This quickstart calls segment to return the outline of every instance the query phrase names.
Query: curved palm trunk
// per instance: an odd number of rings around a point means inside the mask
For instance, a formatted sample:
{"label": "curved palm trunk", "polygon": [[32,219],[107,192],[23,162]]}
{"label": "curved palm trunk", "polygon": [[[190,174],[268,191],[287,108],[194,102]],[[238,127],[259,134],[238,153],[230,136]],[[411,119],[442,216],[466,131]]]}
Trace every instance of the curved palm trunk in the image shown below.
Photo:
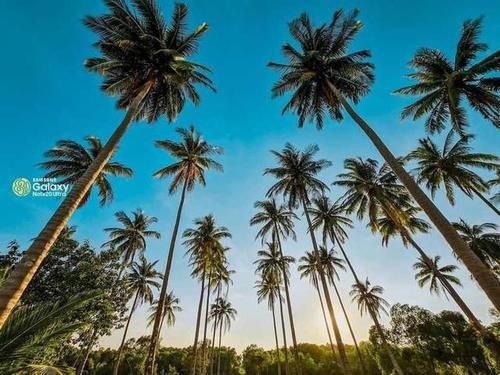
{"label": "curved palm trunk", "polygon": [[220,322],[219,333],[218,349],[217,368],[217,375],[220,375],[221,359],[221,347],[222,335],[223,321],[221,318]]}
{"label": "curved palm trunk", "polygon": [[65,226],[115,151],[120,141],[134,119],[144,98],[150,90],[152,83],[148,81],[132,102],[124,118],[101,151],[81,177],[74,185],[70,192],[26,251],[20,261],[6,279],[0,290],[0,328],[1,328],[32,279],[54,243]]}
{"label": "curved palm trunk", "polygon": [[[214,369],[214,352],[215,346],[216,332],[218,321],[218,316],[215,316],[213,326],[212,338],[211,343],[211,347],[209,357],[210,371],[210,375],[213,375]],[[217,301],[220,297],[221,290],[221,286],[219,283],[217,290]]]}
{"label": "curved palm trunk", "polygon": [[331,349],[333,357],[334,362],[338,363],[338,358],[335,350],[327,318],[325,309],[324,307],[323,298],[320,291],[318,282],[316,274],[315,273],[313,277],[314,279],[314,286],[317,292],[321,307],[325,325],[327,332]]}
{"label": "curved palm trunk", "polygon": [[286,334],[285,324],[283,310],[283,303],[282,299],[281,292],[278,292],[279,300],[281,323],[282,332],[284,345],[285,365],[285,371],[286,375],[290,375],[290,369],[288,355],[287,341]]}
{"label": "curved palm trunk", "polygon": [[274,304],[273,300],[271,307],[272,314],[273,320],[273,326],[275,339],[276,349],[277,370],[278,375],[281,375],[281,371],[280,354],[278,337],[276,321]]}
{"label": "curved palm trunk", "polygon": [[345,259],[352,274],[356,283],[359,285],[360,281],[351,262],[344,249],[342,244],[333,230],[331,231],[330,232],[330,238],[333,244],[338,244],[344,258]]}
{"label": "curved palm trunk", "polygon": [[398,375],[404,375],[404,374],[398,362],[395,357],[391,347],[388,343],[384,333],[382,329],[378,320],[377,315],[370,307],[369,309],[368,309],[374,323],[382,341],[382,343],[386,351],[389,356],[394,368],[394,369]]}
{"label": "curved palm trunk", "polygon": [[339,91],[329,82],[329,87],[351,117],[358,125],[368,137],[390,167],[418,204],[423,210],[448,243],[456,255],[464,264],[473,276],[496,308],[500,312],[500,283],[493,273],[487,268],[459,235],[448,220],[420,188],[410,175],[403,167],[372,128],[355,111]]}
{"label": "curved palm trunk", "polygon": [[[302,375],[302,368],[299,357],[298,352],[297,340],[296,338],[295,327],[292,308],[290,295],[289,292],[289,282],[285,267],[281,263],[281,269],[284,282],[285,290],[286,301],[291,331],[292,339],[294,350],[294,356],[298,375]],[[282,259],[283,254],[281,242],[278,229],[275,223],[276,237],[278,244],[279,254]]]}
{"label": "curved palm trunk", "polygon": [[[345,348],[336,319],[331,299],[329,294],[327,281],[321,264],[319,262],[318,267],[318,271],[329,314],[337,345],[340,357],[340,362],[345,373],[345,374],[350,375],[351,371],[345,350]],[[314,252],[316,259],[320,259],[320,255],[318,250],[318,246],[314,232],[312,228],[311,220],[309,215],[307,202],[309,201],[305,190],[301,198],[303,207],[307,222],[308,228],[312,243]]]}
{"label": "curved palm trunk", "polygon": [[120,346],[118,350],[117,356],[113,370],[113,375],[117,375],[119,369],[120,361],[124,346],[131,318],[135,309],[138,299],[139,295],[139,291],[137,291],[135,295],[135,296],[131,309],[124,331],[122,339]]}
{"label": "curved palm trunk", "polygon": [[207,336],[208,320],[209,306],[210,302],[211,286],[211,281],[212,275],[211,270],[208,277],[207,295],[206,300],[205,318],[204,327],[203,345],[202,348],[202,353],[201,374],[205,375],[207,367],[206,361],[207,361],[206,355],[208,354],[207,351]]}
{"label": "curved palm trunk", "polygon": [[364,359],[358,345],[358,343],[351,325],[350,320],[344,305],[340,294],[336,285],[335,281],[332,279],[331,281],[338,299],[342,310],[344,315],[355,347],[357,355],[360,361],[360,364],[362,369],[362,373],[365,374],[366,372],[366,368],[365,364]]}
{"label": "curved palm trunk", "polygon": [[476,189],[472,187],[471,189],[486,205],[498,215],[500,216],[500,211],[482,194]]}
{"label": "curved palm trunk", "polygon": [[172,264],[176,240],[177,236],[187,188],[187,180],[185,180],[183,186],[180,201],[177,212],[176,219],[169,247],[168,255],[165,270],[163,277],[162,286],[159,299],[150,343],[145,363],[145,375],[153,375],[155,370],[155,363],[156,355],[159,343],[160,329],[165,301],[167,294],[168,282]]}
{"label": "curved palm trunk", "polygon": [[197,363],[197,354],[198,344],[199,330],[201,321],[201,317],[203,301],[205,286],[205,271],[204,269],[202,276],[202,280],[201,289],[198,308],[197,316],[197,320],[193,347],[193,365],[191,370],[191,374],[193,375],[196,373]]}

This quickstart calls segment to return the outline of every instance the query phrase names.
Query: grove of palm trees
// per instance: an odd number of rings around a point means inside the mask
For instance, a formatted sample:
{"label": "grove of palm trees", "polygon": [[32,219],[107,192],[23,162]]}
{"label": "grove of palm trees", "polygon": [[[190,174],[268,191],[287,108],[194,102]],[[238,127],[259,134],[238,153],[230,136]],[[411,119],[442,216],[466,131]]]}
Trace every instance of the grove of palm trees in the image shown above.
{"label": "grove of palm trees", "polygon": [[345,1],[231,2],[145,0],[35,1],[29,4],[1,4],[0,18],[5,37],[3,67],[5,88],[0,109],[4,123],[3,191],[0,242],[0,374],[151,375],[463,375],[492,375],[500,373],[500,137],[500,5],[485,0],[409,3]]}

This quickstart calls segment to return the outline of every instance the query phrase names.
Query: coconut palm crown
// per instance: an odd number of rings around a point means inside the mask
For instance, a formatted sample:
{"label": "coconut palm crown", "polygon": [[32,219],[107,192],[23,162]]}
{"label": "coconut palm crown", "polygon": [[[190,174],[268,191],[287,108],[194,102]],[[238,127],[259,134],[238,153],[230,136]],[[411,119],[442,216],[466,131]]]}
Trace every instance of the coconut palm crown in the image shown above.
{"label": "coconut palm crown", "polygon": [[487,50],[488,46],[478,40],[481,29],[482,17],[465,21],[453,60],[448,59],[440,50],[428,48],[420,48],[410,62],[410,66],[416,71],[407,76],[418,82],[412,85],[398,89],[396,93],[407,95],[420,95],[419,99],[404,109],[401,115],[402,118],[412,117],[414,121],[426,115],[425,129],[431,133],[440,132],[446,128],[446,123],[450,120],[453,129],[463,135],[468,125],[468,121],[464,105],[464,98],[468,101],[469,105],[495,126],[500,128],[500,82],[499,77],[491,75],[500,70],[500,51],[495,51],[477,62],[478,54]]}
{"label": "coconut palm crown", "polygon": [[451,274],[459,268],[454,265],[450,265],[440,266],[439,263],[441,256],[435,256],[432,260],[432,267],[427,261],[420,257],[413,267],[417,272],[414,278],[417,280],[419,287],[423,288],[427,284],[429,284],[429,289],[431,294],[436,293],[434,294],[440,295],[441,289],[446,296],[447,290],[440,280],[441,277],[450,283],[461,286],[460,280],[455,276]]}
{"label": "coconut palm crown", "polygon": [[176,3],[169,25],[167,24],[156,2],[152,0],[131,0],[131,6],[124,0],[105,0],[108,13],[100,16],[89,16],[84,19],[84,24],[98,35],[99,39],[95,44],[101,56],[87,59],[84,65],[91,71],[104,76],[102,90],[108,94],[119,97],[117,104],[118,108],[127,108],[145,87],[149,88],[134,119],[145,119],[149,123],[156,121],[163,114],[171,121],[181,112],[187,100],[197,105],[200,99],[195,85],[200,84],[213,90],[212,82],[205,74],[211,70],[202,65],[189,61],[189,57],[196,52],[200,38],[208,29],[207,23],[203,23],[190,33],[187,29],[186,22],[188,10],[186,4]]}
{"label": "coconut palm crown", "polygon": [[361,97],[368,94],[370,87],[374,80],[373,65],[366,60],[371,56],[369,50],[361,50],[353,52],[348,51],[350,44],[362,28],[361,22],[357,19],[359,12],[355,10],[348,14],[344,14],[343,10],[337,10],[329,23],[317,27],[312,24],[307,14],[303,14],[289,23],[289,31],[296,45],[285,43],[282,47],[282,52],[287,61],[283,63],[272,62],[268,64],[271,68],[278,70],[281,74],[281,78],[274,84],[272,91],[273,97],[282,96],[288,92],[292,92],[291,98],[283,109],[283,113],[290,111],[295,112],[298,116],[298,123],[301,128],[306,121],[314,121],[319,129],[324,126],[324,116],[330,116],[333,120],[341,121],[343,117],[341,110],[342,105],[330,86],[334,86],[343,97],[351,99],[354,103],[358,103]]}
{"label": "coconut palm crown", "polygon": [[[48,170],[45,176],[47,178],[58,178],[60,183],[74,185],[85,172],[100,152],[103,147],[99,137],[89,136],[85,138],[88,144],[87,148],[77,142],[69,140],[59,140],[54,147],[44,153],[44,155],[48,160],[38,164],[39,167]],[[130,177],[133,173],[131,169],[118,162],[107,161],[94,183],[100,198],[99,202],[101,206],[111,202],[113,199],[113,191],[108,176],[121,176]],[[91,187],[81,201],[79,205],[80,207],[87,202],[90,196],[93,187]]]}
{"label": "coconut palm crown", "polygon": [[260,210],[250,219],[250,225],[262,225],[255,238],[261,238],[262,245],[264,243],[267,237],[271,234],[274,240],[278,234],[280,238],[289,238],[296,239],[296,234],[294,230],[294,220],[298,220],[297,215],[284,204],[278,204],[274,198],[255,202],[254,207]]}

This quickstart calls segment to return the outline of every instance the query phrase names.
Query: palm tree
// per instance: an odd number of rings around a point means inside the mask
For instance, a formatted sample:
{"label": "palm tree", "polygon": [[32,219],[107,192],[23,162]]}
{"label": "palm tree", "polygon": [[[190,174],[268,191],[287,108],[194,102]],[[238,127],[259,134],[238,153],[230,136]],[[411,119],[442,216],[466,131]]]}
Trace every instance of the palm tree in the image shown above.
{"label": "palm tree", "polygon": [[[343,120],[342,109],[344,109],[367,136],[397,176],[445,239],[455,253],[463,262],[485,292],[496,308],[500,310],[500,283],[479,260],[457,233],[447,219],[421,189],[369,124],[356,113],[349,100],[356,104],[360,101],[361,97],[367,94],[374,78],[372,64],[366,61],[370,54],[369,50],[364,50],[348,53],[348,46],[362,28],[362,24],[358,19],[358,10],[346,15],[340,10],[335,12],[331,22],[317,27],[313,26],[306,13],[289,23],[290,33],[298,44],[298,48],[287,42],[281,49],[288,61],[284,64],[272,63],[268,65],[281,72],[281,78],[273,87],[273,96],[281,96],[288,92],[293,92],[290,101],[285,105],[283,112],[292,111],[297,113],[300,128],[307,120],[315,121],[318,128],[323,128],[324,116],[330,115],[333,119],[339,121]],[[497,60],[493,59],[489,63],[495,66]]]}
{"label": "palm tree", "polygon": [[280,355],[278,335],[276,321],[275,311],[275,307],[276,301],[280,292],[280,283],[279,279],[275,274],[271,273],[265,274],[260,274],[257,282],[256,283],[258,302],[259,303],[265,300],[268,302],[268,307],[272,314],[273,322],[273,327],[275,340],[276,350],[276,355],[277,371],[278,375],[281,375],[281,368]]}
{"label": "palm tree", "polygon": [[153,288],[159,289],[160,284],[157,280],[163,275],[155,269],[155,267],[158,261],[150,263],[143,255],[139,262],[134,262],[128,275],[127,274],[128,287],[130,291],[134,296],[133,302],[131,307],[129,316],[126,323],[121,343],[117,355],[113,371],[114,375],[118,374],[122,352],[124,347],[129,326],[132,316],[136,308],[146,302],[147,303],[151,304],[153,300]]}
{"label": "palm tree", "polygon": [[[80,179],[88,168],[97,157],[103,148],[101,141],[98,137],[93,136],[89,136],[85,138],[88,144],[87,148],[79,143],[69,140],[59,140],[54,147],[43,154],[48,160],[38,164],[38,166],[49,171],[45,176],[47,178],[54,178],[61,179],[58,183],[73,185]],[[122,164],[117,162],[113,162],[109,159],[103,167],[95,180],[79,203],[80,208],[88,201],[92,190],[92,185],[96,186],[100,200],[99,202],[102,207],[113,200],[113,191],[108,176],[121,176],[130,177],[133,173],[131,169]]]}
{"label": "palm tree", "polygon": [[[227,249],[222,246],[221,241],[227,238],[231,238],[231,234],[227,228],[222,226],[217,226],[213,215],[208,215],[194,221],[195,229],[186,229],[183,234],[185,240],[183,244],[186,246],[192,268],[193,266],[192,276],[197,278],[201,281],[200,297],[198,307],[197,320],[193,347],[194,355],[192,374],[194,375],[196,371],[197,361],[198,341],[204,293],[206,283],[208,287],[207,293],[209,297],[211,292],[210,288],[213,284],[212,275],[220,271],[226,262],[226,257],[225,253]],[[206,323],[205,325],[205,342],[206,340]]]}
{"label": "palm tree", "polygon": [[447,286],[440,281],[445,278],[450,284],[461,286],[460,280],[455,276],[451,274],[459,268],[454,265],[439,266],[439,262],[441,258],[440,256],[435,256],[432,260],[432,266],[424,259],[420,257],[413,267],[417,271],[415,278],[421,288],[429,284],[429,289],[431,294],[436,293],[438,296],[442,290],[446,296],[447,293]]}
{"label": "palm tree", "polygon": [[[378,169],[378,161],[371,159],[345,159],[344,166],[347,172],[337,175],[340,179],[333,183],[347,189],[343,198],[348,213],[356,212],[359,219],[368,216],[370,226],[374,232],[379,232],[382,236],[382,244],[387,245],[390,238],[396,236],[400,236],[405,246],[409,244],[418,252],[419,256],[427,262],[430,268],[434,267],[432,260],[413,238],[414,234],[421,232],[425,233],[429,231],[430,227],[428,223],[417,217],[419,209],[413,205],[411,199],[402,185],[398,183],[396,176],[385,164]],[[445,277],[441,278],[439,273],[436,273],[455,301],[461,308],[476,330],[482,335],[486,334],[485,329]]]}
{"label": "palm tree", "polygon": [[[496,178],[491,179],[493,180],[488,181],[488,184],[489,188],[500,186],[500,167],[496,172]],[[497,191],[491,198],[492,201],[496,203],[500,203],[500,191]]]}
{"label": "palm tree", "polygon": [[110,240],[104,243],[101,247],[107,247],[115,249],[122,256],[122,265],[118,274],[117,279],[119,280],[124,269],[133,263],[137,254],[143,256],[146,246],[146,239],[152,237],[158,239],[161,237],[159,232],[149,229],[151,225],[157,223],[157,218],[153,216],[151,217],[147,216],[141,209],[132,212],[132,217],[130,217],[123,211],[115,212],[115,218],[122,227],[110,227],[103,229],[109,234]]}
{"label": "palm tree", "polygon": [[316,290],[317,292],[321,307],[325,326],[329,340],[331,350],[334,357],[336,360],[336,354],[328,323],[323,300],[320,289],[318,279],[318,272],[317,259],[312,252],[306,252],[305,255],[300,258],[299,261],[298,271],[300,272],[300,279],[308,278],[310,282]]}
{"label": "palm tree", "polygon": [[[169,153],[177,161],[157,171],[154,176],[159,178],[174,177],[169,187],[169,193],[173,195],[182,185],[182,190],[173,231],[171,237],[161,290],[159,298],[159,306],[163,306],[166,297],[169,279],[173,258],[176,240],[185,199],[186,193],[193,190],[196,182],[205,187],[205,173],[208,169],[223,170],[222,165],[212,159],[212,156],[224,152],[221,148],[208,144],[194,128],[193,126],[188,129],[177,128],[176,132],[182,137],[182,142],[176,142],[168,140],[160,141],[156,141],[156,145]],[[156,353],[159,341],[161,317],[161,309],[158,309],[152,332],[150,345],[146,362],[146,375],[150,375],[153,370]]]}
{"label": "palm tree", "polygon": [[500,235],[497,231],[498,225],[491,223],[485,223],[474,225],[470,225],[461,219],[460,222],[453,223],[454,226],[463,239],[467,242],[469,246],[483,262],[488,267],[500,277]]}
{"label": "palm tree", "polygon": [[[174,326],[176,321],[176,313],[183,311],[182,307],[180,307],[180,299],[174,295],[174,291],[170,291],[167,295],[164,306],[163,311],[163,319],[160,325],[160,329],[162,328],[165,319],[168,327]],[[158,307],[158,300],[154,300],[151,305],[150,310],[150,314],[147,319],[148,326],[154,323],[154,320],[156,315],[156,311]]]}
{"label": "palm tree", "polygon": [[[285,365],[286,375],[290,374],[285,323],[283,311],[283,299],[281,291],[281,284],[285,285],[284,278],[289,278],[290,273],[289,272],[290,265],[295,262],[295,258],[281,255],[276,244],[271,242],[272,243],[266,243],[266,249],[263,249],[257,252],[258,259],[253,263],[257,265],[255,273],[264,277],[269,277],[276,281],[280,287],[277,290],[277,294],[279,303],[283,341],[284,345]],[[296,360],[297,371],[300,371],[300,364],[297,362],[298,354]],[[297,353],[294,348],[294,355]]]}
{"label": "palm tree", "polygon": [[478,40],[481,29],[482,17],[472,20],[468,20],[464,22],[460,38],[457,44],[454,61],[450,61],[441,51],[429,48],[419,48],[409,65],[415,69],[414,73],[409,74],[409,78],[418,82],[413,85],[396,90],[396,93],[407,95],[417,95],[421,96],[417,101],[404,109],[401,116],[403,119],[410,116],[415,120],[428,114],[425,124],[426,130],[431,133],[439,132],[446,128],[446,122],[450,119],[453,130],[463,135],[468,125],[466,113],[463,103],[463,99],[467,100],[472,108],[477,111],[487,120],[493,123],[496,127],[500,127],[500,98],[497,93],[500,87],[497,77],[491,77],[491,73],[498,72],[500,68],[499,61],[500,51],[496,51],[475,63],[478,53],[488,50],[488,46]]}
{"label": "palm tree", "polygon": [[164,114],[169,120],[174,120],[182,110],[187,99],[196,105],[201,101],[195,87],[199,85],[213,88],[210,79],[205,75],[208,69],[200,64],[190,62],[189,58],[195,53],[200,37],[209,29],[205,23],[201,25],[192,33],[186,31],[187,6],[176,3],[171,24],[167,26],[160,10],[154,0],[133,0],[133,8],[129,7],[125,1],[106,1],[108,13],[98,17],[90,16],[85,19],[85,24],[98,35],[99,39],[95,45],[99,49],[101,56],[88,59],[85,64],[89,70],[104,76],[103,91],[110,95],[119,96],[117,103],[118,107],[126,110],[126,115],[97,156],[74,185],[70,192],[26,251],[20,263],[11,274],[0,292],[0,327],[2,326],[26,288],[61,231],[67,223],[116,150],[123,136],[133,121],[146,120],[151,123]]}
{"label": "palm tree", "polygon": [[217,371],[217,375],[220,375],[221,354],[221,350],[222,332],[228,332],[231,326],[231,323],[236,317],[237,312],[232,306],[230,302],[223,298],[220,298],[215,301],[211,308],[210,317],[212,319],[218,318],[217,319],[219,326],[218,350]]}
{"label": "palm tree", "polygon": [[[257,225],[261,226],[255,238],[261,238],[262,244],[270,234],[272,243],[276,243],[279,256],[283,257],[282,239],[290,237],[294,240],[296,239],[293,220],[298,218],[293,211],[289,210],[285,204],[278,205],[275,199],[274,198],[255,202],[254,207],[261,210],[254,215],[250,221],[250,225]],[[282,267],[281,271],[284,284],[286,303],[288,311],[288,315],[294,349],[294,355],[297,366],[300,366],[292,305],[289,290],[289,280],[286,269]],[[280,264],[285,265],[282,261]]]}
{"label": "palm tree", "polygon": [[[265,169],[264,175],[271,175],[278,180],[267,192],[267,196],[274,196],[281,193],[286,200],[290,209],[302,206],[307,221],[307,225],[313,247],[314,255],[319,259],[319,249],[309,213],[310,200],[310,196],[321,194],[328,189],[327,185],[320,180],[317,176],[324,168],[328,167],[332,164],[324,159],[315,160],[314,157],[319,150],[317,145],[307,147],[304,151],[300,151],[290,144],[288,142],[281,152],[275,151],[271,151],[276,158],[278,163],[277,167]],[[331,299],[329,294],[327,281],[321,265],[319,266],[319,275],[337,345],[339,351],[341,364],[346,373],[350,373],[350,369],[345,351],[345,349],[336,320]]]}
{"label": "palm tree", "polygon": [[430,191],[433,199],[437,190],[442,187],[445,189],[447,198],[451,205],[455,205],[455,200],[454,187],[458,188],[471,199],[474,193],[491,209],[499,216],[500,212],[482,193],[489,191],[489,184],[470,168],[479,168],[489,170],[495,170],[500,168],[498,162],[500,158],[490,154],[476,153],[472,153],[469,143],[473,137],[469,135],[461,137],[457,142],[453,143],[453,137],[454,133],[450,132],[447,136],[442,150],[439,150],[436,144],[429,138],[419,140],[420,146],[408,155],[408,159],[418,161],[418,167],[414,169],[417,174],[417,183],[424,183]]}
{"label": "palm tree", "polygon": [[368,313],[371,317],[374,323],[383,345],[392,362],[394,369],[398,375],[403,375],[403,372],[396,358],[390,345],[388,344],[386,336],[380,324],[379,319],[381,311],[387,314],[386,306],[387,308],[389,306],[388,302],[382,298],[383,288],[377,285],[371,285],[370,281],[368,279],[364,282],[354,284],[350,293],[352,297],[352,301],[357,303],[361,316],[364,313]]}

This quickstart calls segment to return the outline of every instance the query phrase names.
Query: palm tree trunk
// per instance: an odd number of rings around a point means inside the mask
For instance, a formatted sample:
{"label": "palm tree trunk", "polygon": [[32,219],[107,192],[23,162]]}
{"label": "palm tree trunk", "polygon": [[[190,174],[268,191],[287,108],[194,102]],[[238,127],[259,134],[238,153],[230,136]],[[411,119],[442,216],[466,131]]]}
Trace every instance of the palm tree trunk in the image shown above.
{"label": "palm tree trunk", "polygon": [[331,230],[330,233],[330,237],[333,244],[338,244],[343,256],[347,263],[350,270],[353,275],[355,282],[359,285],[360,281],[349,258],[346,253],[341,242],[339,240],[337,236],[333,230]]}
{"label": "palm tree trunk", "polygon": [[314,286],[317,292],[321,307],[325,325],[327,332],[331,349],[333,357],[334,362],[338,364],[338,359],[334,346],[327,318],[322,296],[320,291],[318,282],[316,274],[313,275]]}
{"label": "palm tree trunk", "polygon": [[390,346],[387,341],[384,333],[381,327],[376,314],[370,307],[369,309],[368,309],[374,323],[382,341],[382,343],[386,351],[389,356],[394,368],[394,369],[398,375],[404,375],[404,374],[395,357],[391,347]]}
{"label": "palm tree trunk", "polygon": [[275,340],[276,348],[277,371],[278,375],[281,375],[281,371],[280,354],[278,337],[276,321],[274,304],[274,300],[271,305],[271,308],[273,320],[273,324]]}
{"label": "palm tree trunk", "polygon": [[486,294],[497,310],[500,310],[500,283],[493,273],[486,267],[460,236],[448,220],[420,188],[410,175],[405,170],[397,159],[391,152],[376,133],[355,111],[339,91],[329,82],[329,86],[333,93],[351,117],[358,125],[368,137],[391,168],[418,204],[423,210],[448,243],[456,255],[464,264],[476,280]]}
{"label": "palm tree trunk", "polygon": [[[289,282],[285,267],[281,263],[281,269],[284,282],[287,307],[291,331],[292,339],[294,350],[294,356],[296,364],[297,369],[297,373],[300,375],[302,374],[302,367],[300,361],[295,330],[291,300],[289,292]],[[278,243],[278,247],[280,258],[282,258],[283,254],[281,242],[279,232],[276,224],[275,223],[276,238]]]}
{"label": "palm tree trunk", "polygon": [[351,325],[350,320],[344,305],[342,299],[335,282],[332,277],[331,281],[338,299],[340,304],[348,326],[357,354],[358,358],[359,358],[361,367],[362,369],[362,373],[365,374],[367,373],[365,364],[364,359],[359,348],[358,343]]}
{"label": "palm tree trunk", "polygon": [[196,373],[197,363],[197,355],[199,331],[201,321],[201,317],[203,301],[205,286],[205,271],[204,269],[202,276],[202,280],[201,289],[198,308],[197,316],[197,320],[193,347],[193,363],[191,373],[193,375]]}
{"label": "palm tree trunk", "polygon": [[[329,294],[328,287],[321,263],[318,263],[318,271],[329,313],[332,326],[336,340],[340,358],[340,362],[346,375],[350,375],[351,371],[345,350],[345,348],[335,316],[331,299]],[[307,224],[313,247],[315,258],[320,260],[320,255],[318,250],[318,246],[312,226],[307,204],[308,200],[307,193],[303,191],[301,199],[307,222]]]}
{"label": "palm tree trunk", "polygon": [[88,358],[92,350],[92,349],[96,342],[97,338],[97,330],[93,327],[91,336],[81,363],[78,365],[75,371],[75,375],[82,375],[85,369]]}
{"label": "palm tree trunk", "polygon": [[283,340],[284,344],[285,364],[285,371],[286,375],[290,375],[290,369],[288,355],[288,351],[286,333],[284,317],[283,310],[283,304],[281,292],[278,292],[279,300],[280,311]]}
{"label": "palm tree trunk", "polygon": [[113,371],[113,375],[117,375],[118,373],[120,362],[121,357],[125,342],[130,322],[137,303],[139,295],[139,290],[138,290],[135,295],[135,296],[131,309],[124,331],[122,339],[120,346],[118,350],[117,356],[114,367]]}
{"label": "palm tree trunk", "polygon": [[208,278],[207,294],[206,301],[205,317],[204,328],[203,344],[202,349],[202,354],[201,373],[204,375],[206,374],[207,364],[206,365],[207,343],[207,336],[208,320],[209,306],[210,302],[211,284],[212,272],[210,271]]}
{"label": "palm tree trunk", "polygon": [[[212,337],[210,355],[209,361],[210,365],[210,375],[213,375],[214,369],[214,351],[215,347],[216,333],[218,318],[218,316],[215,316],[214,320]],[[220,297],[221,289],[222,285],[220,284],[219,283],[217,290],[217,295],[216,302]]]}
{"label": "palm tree trunk", "polygon": [[220,322],[219,333],[218,349],[217,368],[217,375],[220,375],[221,355],[221,345],[222,335],[223,321],[221,318]]}
{"label": "palm tree trunk", "polygon": [[471,188],[471,189],[484,203],[498,215],[500,216],[500,211],[483,195],[476,189],[472,187]]}
{"label": "palm tree trunk", "polygon": [[27,250],[20,261],[6,279],[0,290],[0,328],[1,328],[32,279],[54,243],[76,209],[114,153],[121,139],[134,119],[144,98],[150,90],[152,82],[147,82],[139,93],[134,99],[130,105],[124,118],[101,151],[73,187],[69,193]]}
{"label": "palm tree trunk", "polygon": [[158,307],[156,313],[151,339],[145,363],[145,375],[153,375],[155,371],[155,367],[154,365],[159,342],[160,330],[160,325],[162,318],[165,301],[167,294],[168,282],[172,264],[176,240],[180,223],[181,216],[185,198],[187,187],[187,180],[185,180],[183,186],[179,206],[177,212],[176,220],[172,234],[169,249],[160,295],[158,302]]}

